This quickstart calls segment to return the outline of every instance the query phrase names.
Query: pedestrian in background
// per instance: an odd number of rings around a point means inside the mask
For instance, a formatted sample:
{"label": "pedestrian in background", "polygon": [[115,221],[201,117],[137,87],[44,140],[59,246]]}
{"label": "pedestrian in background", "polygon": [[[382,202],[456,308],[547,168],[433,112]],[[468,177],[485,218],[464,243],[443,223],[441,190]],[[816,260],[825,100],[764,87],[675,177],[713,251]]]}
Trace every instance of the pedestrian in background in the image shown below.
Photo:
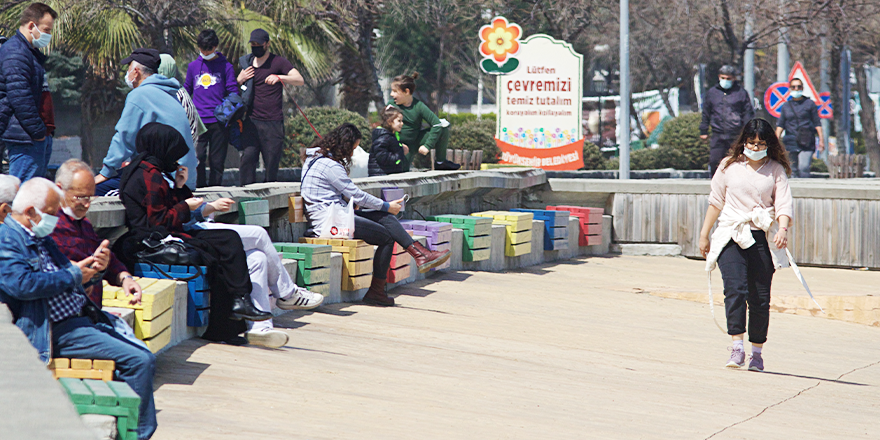
{"label": "pedestrian in background", "polygon": [[51,40],[54,22],[58,15],[52,8],[42,3],[33,3],[23,10],[20,20],[20,26],[15,35],[0,47],[0,139],[6,146],[9,158],[9,173],[17,177],[23,182],[35,177],[43,177],[46,173],[48,159],[46,155],[49,133],[41,112],[45,74],[44,64],[46,57],[39,49],[47,47]]}
{"label": "pedestrian in background", "polygon": [[[228,128],[215,117],[214,112],[215,108],[221,105],[227,96],[238,93],[237,79],[232,64],[218,51],[219,39],[213,29],[202,30],[197,39],[197,44],[200,54],[198,58],[189,64],[183,86],[191,96],[201,118],[207,129],[206,133],[199,137],[196,147],[198,161],[197,174],[197,187],[221,186],[229,143]],[[207,176],[206,165],[210,165],[210,176]]]}
{"label": "pedestrian in background", "polygon": [[710,138],[709,131],[711,127],[709,162],[711,175],[714,176],[721,160],[727,155],[729,149],[740,133],[745,123],[753,119],[755,114],[750,98],[747,92],[738,82],[735,77],[736,70],[733,66],[725,65],[719,71],[719,84],[709,89],[704,95],[702,101],[702,120],[700,126],[701,139],[706,140]]}
{"label": "pedestrian in background", "polygon": [[256,171],[261,154],[265,168],[265,182],[276,182],[284,141],[284,128],[283,99],[284,85],[300,86],[304,84],[303,78],[288,60],[281,56],[269,52],[270,35],[264,29],[256,29],[251,33],[250,40],[251,53],[240,58],[240,65],[242,70],[236,79],[242,90],[242,98],[248,107],[248,113],[243,123],[242,144],[243,150],[240,168],[240,182],[242,186],[256,182]]}
{"label": "pedestrian in background", "polygon": [[800,79],[795,78],[790,81],[790,93],[791,99],[783,104],[780,108],[780,116],[777,120],[776,134],[781,139],[788,153],[794,169],[794,177],[809,178],[813,155],[816,149],[816,138],[818,134],[818,148],[820,153],[824,148],[823,133],[817,107],[814,101],[803,96],[804,85]]}

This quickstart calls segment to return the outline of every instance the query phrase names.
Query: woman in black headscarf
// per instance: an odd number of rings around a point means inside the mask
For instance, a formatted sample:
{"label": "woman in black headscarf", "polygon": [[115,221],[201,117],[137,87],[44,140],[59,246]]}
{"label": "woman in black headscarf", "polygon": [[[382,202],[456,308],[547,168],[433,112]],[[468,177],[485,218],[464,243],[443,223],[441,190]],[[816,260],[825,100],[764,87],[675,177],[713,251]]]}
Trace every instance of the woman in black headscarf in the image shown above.
{"label": "woman in black headscarf", "polygon": [[206,209],[212,209],[200,198],[196,198],[185,185],[188,174],[187,168],[178,165],[178,161],[189,151],[182,135],[175,128],[159,123],[148,123],[138,133],[136,140],[137,154],[123,172],[120,183],[120,196],[126,211],[126,223],[130,230],[161,228],[178,237],[199,250],[208,270],[207,276],[211,291],[211,305],[208,328],[202,337],[209,340],[242,343],[242,339],[237,337],[247,329],[242,319],[259,321],[271,318],[271,314],[257,310],[249,298],[252,288],[244,250],[241,239],[235,231],[225,230],[195,230],[184,233],[184,226],[191,218],[202,219]]}

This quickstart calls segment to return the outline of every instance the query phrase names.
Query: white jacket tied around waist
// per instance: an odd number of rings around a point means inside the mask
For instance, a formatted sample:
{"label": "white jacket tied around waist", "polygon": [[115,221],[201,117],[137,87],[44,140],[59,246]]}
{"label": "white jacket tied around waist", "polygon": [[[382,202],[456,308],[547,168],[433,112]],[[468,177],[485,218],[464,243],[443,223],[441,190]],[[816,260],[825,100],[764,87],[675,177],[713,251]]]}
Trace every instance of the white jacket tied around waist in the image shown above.
{"label": "white jacket tied around waist", "polygon": [[773,239],[778,230],[778,223],[775,219],[775,211],[773,207],[767,208],[756,207],[751,212],[742,212],[725,205],[720,214],[717,227],[711,238],[710,251],[707,256],[706,265],[706,271],[711,272],[715,268],[717,260],[721,252],[731,239],[743,249],[747,249],[756,243],[751,228],[752,224],[766,233],[769,246],[775,269],[789,267],[789,260],[784,249],[777,248]]}

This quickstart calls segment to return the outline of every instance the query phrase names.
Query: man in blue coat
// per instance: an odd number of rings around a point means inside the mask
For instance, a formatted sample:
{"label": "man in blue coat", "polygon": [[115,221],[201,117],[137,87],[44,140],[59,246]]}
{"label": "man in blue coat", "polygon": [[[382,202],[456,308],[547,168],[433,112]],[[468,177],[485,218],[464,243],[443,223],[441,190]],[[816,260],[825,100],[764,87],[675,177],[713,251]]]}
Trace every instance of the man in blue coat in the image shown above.
{"label": "man in blue coat", "polygon": [[21,17],[19,31],[0,47],[0,142],[5,143],[9,157],[9,172],[23,182],[33,177],[41,177],[45,176],[48,159],[47,154],[47,128],[40,116],[40,104],[45,71],[42,65],[46,57],[38,49],[48,46],[57,14],[52,8],[42,3],[34,3],[24,9]]}
{"label": "man in blue coat", "polygon": [[[714,175],[721,161],[727,154],[732,144],[739,135],[744,125],[753,118],[755,114],[749,94],[736,80],[735,75],[736,71],[734,67],[725,64],[719,71],[719,84],[709,89],[703,96],[702,113],[702,118],[700,126],[700,135],[703,140],[710,140],[709,162],[711,175]],[[709,134],[711,128],[711,140]]]}

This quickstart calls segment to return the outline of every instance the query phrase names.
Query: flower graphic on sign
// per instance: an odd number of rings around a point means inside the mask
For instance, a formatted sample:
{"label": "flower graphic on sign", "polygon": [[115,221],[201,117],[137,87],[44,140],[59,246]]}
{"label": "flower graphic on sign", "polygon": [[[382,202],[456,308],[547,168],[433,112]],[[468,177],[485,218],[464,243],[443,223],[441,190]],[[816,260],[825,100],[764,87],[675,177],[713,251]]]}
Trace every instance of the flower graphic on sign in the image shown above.
{"label": "flower graphic on sign", "polygon": [[515,71],[519,65],[519,61],[514,55],[518,53],[520,46],[519,39],[523,33],[520,26],[514,23],[509,23],[506,18],[500,16],[493,19],[491,24],[483,26],[480,30],[480,38],[482,42],[480,46],[481,55],[485,58],[480,65],[483,71],[490,74],[506,74]]}

